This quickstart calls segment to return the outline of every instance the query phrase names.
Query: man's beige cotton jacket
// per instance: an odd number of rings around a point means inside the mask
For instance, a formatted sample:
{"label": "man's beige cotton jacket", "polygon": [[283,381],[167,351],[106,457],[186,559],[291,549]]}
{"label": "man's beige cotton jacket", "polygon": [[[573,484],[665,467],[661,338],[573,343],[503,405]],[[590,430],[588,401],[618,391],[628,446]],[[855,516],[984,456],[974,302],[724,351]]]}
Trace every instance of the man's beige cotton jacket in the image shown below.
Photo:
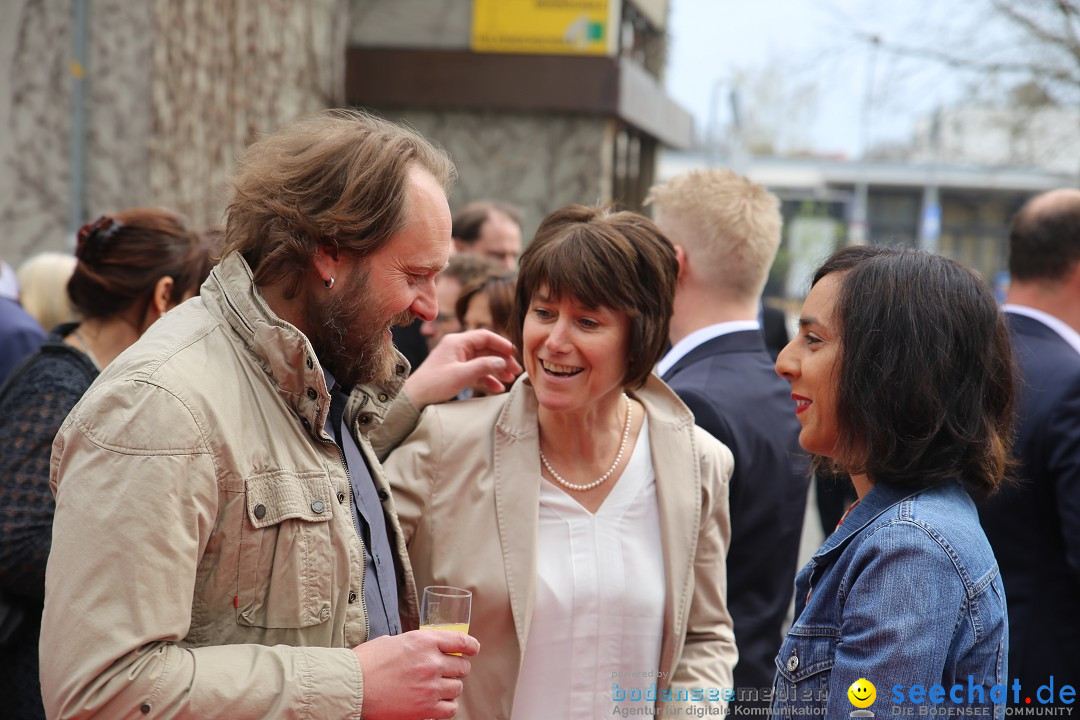
{"label": "man's beige cotton jacket", "polygon": [[[353,524],[349,482],[337,445],[322,431],[330,403],[323,372],[306,337],[274,314],[255,290],[248,265],[234,253],[214,269],[198,297],[168,313],[104,371],[63,425],[54,444],[51,473],[56,512],[40,647],[42,688],[49,717],[252,718],[358,718],[363,698],[363,677],[352,647],[367,640],[368,626],[363,599],[363,550]],[[394,380],[385,387],[357,388],[346,411],[384,504],[403,605],[416,612],[416,592],[388,485],[364,433],[381,420],[408,371],[401,357]]]}

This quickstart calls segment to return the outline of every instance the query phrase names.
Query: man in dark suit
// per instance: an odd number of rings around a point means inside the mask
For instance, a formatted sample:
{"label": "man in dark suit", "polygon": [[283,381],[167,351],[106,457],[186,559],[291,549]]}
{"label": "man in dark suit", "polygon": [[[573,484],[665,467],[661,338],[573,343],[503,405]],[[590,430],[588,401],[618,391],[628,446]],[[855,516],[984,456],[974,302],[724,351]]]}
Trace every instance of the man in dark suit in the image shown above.
{"label": "man in dark suit", "polygon": [[980,507],[982,523],[998,559],[1007,599],[1010,627],[1009,676],[1021,682],[1020,707],[1053,679],[1055,701],[1063,684],[1080,687],[1080,433],[1080,190],[1066,189],[1044,193],[1030,200],[1015,217],[1010,232],[1010,285],[1005,306],[1015,356],[1021,375],[1014,450],[1018,480]]}
{"label": "man in dark suit", "polygon": [[672,348],[659,364],[658,371],[694,413],[697,424],[725,443],[734,453],[735,467],[730,486],[731,543],[727,562],[729,606],[740,657],[734,671],[737,707],[768,707],[763,689],[771,688],[792,590],[808,489],[808,459],[798,444],[799,425],[788,385],[776,375],[759,323],[760,297],[780,242],[781,222],[778,199],[762,187],[730,171],[711,170],[681,175],[651,189],[649,201],[656,210],[656,222],[675,245],[680,271],[671,328]]}

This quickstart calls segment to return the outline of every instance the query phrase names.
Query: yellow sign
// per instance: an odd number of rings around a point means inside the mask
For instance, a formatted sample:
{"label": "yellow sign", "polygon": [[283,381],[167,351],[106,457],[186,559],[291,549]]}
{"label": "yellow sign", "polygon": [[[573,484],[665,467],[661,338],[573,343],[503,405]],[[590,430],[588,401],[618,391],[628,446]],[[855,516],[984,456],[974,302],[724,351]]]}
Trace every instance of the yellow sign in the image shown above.
{"label": "yellow sign", "polygon": [[473,0],[472,39],[471,47],[474,51],[485,52],[573,55],[614,55],[616,48],[617,13],[621,0]]}

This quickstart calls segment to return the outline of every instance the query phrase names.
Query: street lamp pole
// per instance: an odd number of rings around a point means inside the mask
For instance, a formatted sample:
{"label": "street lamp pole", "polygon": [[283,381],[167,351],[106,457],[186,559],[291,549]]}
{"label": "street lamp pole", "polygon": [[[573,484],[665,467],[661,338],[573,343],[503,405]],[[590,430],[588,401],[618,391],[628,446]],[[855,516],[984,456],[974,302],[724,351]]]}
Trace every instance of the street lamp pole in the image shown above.
{"label": "street lamp pole", "polygon": [[860,120],[860,137],[859,160],[861,168],[855,187],[854,200],[848,230],[848,245],[865,244],[868,240],[868,196],[869,172],[867,168],[876,62],[877,53],[882,38],[877,34],[871,34],[869,38],[869,50],[866,82]]}

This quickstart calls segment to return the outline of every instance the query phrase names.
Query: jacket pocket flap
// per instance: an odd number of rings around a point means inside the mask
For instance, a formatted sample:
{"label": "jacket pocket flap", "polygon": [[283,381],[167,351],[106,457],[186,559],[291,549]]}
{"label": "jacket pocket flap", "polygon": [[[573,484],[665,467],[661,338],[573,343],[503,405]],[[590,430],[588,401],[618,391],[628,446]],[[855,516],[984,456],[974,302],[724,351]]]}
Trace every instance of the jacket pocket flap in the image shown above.
{"label": "jacket pocket flap", "polygon": [[257,528],[264,528],[291,519],[300,519],[307,522],[328,522],[333,514],[331,499],[334,495],[329,478],[324,474],[316,472],[301,473],[285,471],[274,471],[245,478],[246,498],[246,511],[250,522]]}
{"label": "jacket pocket flap", "polygon": [[834,666],[836,649],[839,639],[838,631],[830,628],[801,628],[793,627],[789,631],[775,661],[778,672],[790,683],[799,683],[816,674],[830,670]]}

